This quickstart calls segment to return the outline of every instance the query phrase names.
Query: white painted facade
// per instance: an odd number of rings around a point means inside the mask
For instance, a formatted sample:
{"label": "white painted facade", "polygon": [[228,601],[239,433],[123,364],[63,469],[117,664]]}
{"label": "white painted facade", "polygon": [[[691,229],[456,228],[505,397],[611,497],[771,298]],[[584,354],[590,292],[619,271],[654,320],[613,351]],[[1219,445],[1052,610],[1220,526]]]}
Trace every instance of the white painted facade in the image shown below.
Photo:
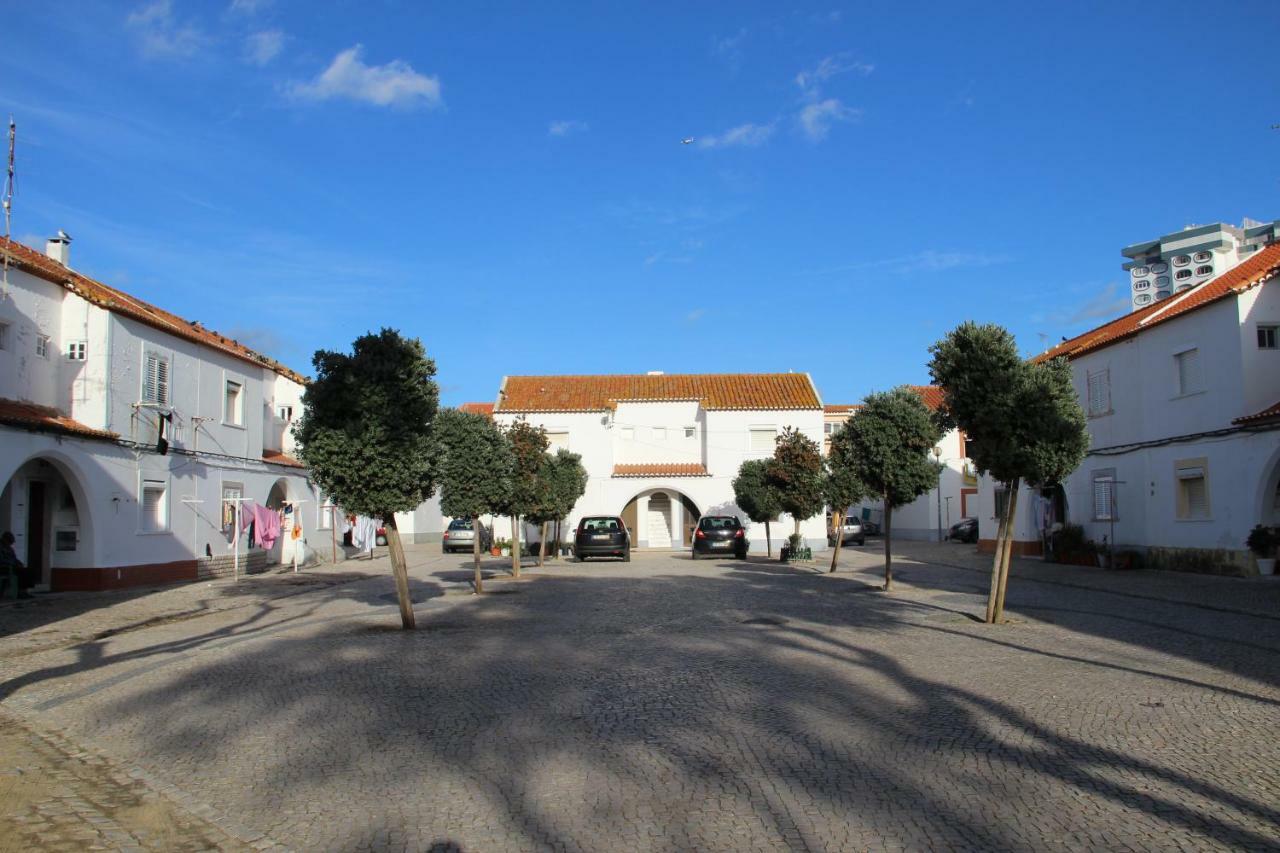
{"label": "white painted facade", "polygon": [[[89,438],[12,425],[0,426],[0,528],[14,532],[18,557],[41,568],[40,581],[56,588],[100,588],[196,577],[206,550],[219,558],[233,553],[220,523],[223,494],[239,494],[263,504],[295,501],[307,536],[328,523],[321,499],[299,467],[264,460],[264,451],[293,452],[288,417],[301,415],[302,385],[271,367],[159,329],[91,301],[45,276],[11,267],[0,307],[0,399],[49,407],[87,427],[117,434],[117,439]],[[156,452],[157,418],[162,411],[173,415],[168,454]],[[273,557],[291,558],[292,539],[275,545]],[[157,388],[161,361],[165,390],[148,395],[148,383]],[[247,558],[247,539],[241,536],[239,548]]]}
{"label": "white painted facade", "polygon": [[[965,456],[965,444],[958,429],[945,434],[936,446],[938,452],[930,456],[944,466],[938,485],[906,506],[895,508],[892,517],[892,538],[928,541],[943,541],[951,525],[966,517],[972,517],[978,509],[978,479],[971,463]],[[883,525],[883,501],[868,499],[853,509],[850,514],[859,515],[863,508],[870,511],[870,517]]]}
{"label": "white painted facade", "polygon": [[[1280,349],[1260,346],[1258,327],[1280,327],[1280,284],[1273,280],[1148,328],[1131,337],[1074,358],[1071,363],[1076,388],[1086,412],[1090,412],[1090,376],[1095,386],[1088,426],[1092,447],[1082,466],[1063,483],[1067,522],[1081,524],[1091,540],[1113,542],[1118,549],[1191,549],[1221,552],[1216,559],[1253,572],[1253,561],[1245,549],[1245,539],[1254,524],[1280,524],[1280,431],[1275,424],[1250,428],[1232,421],[1263,411],[1280,401]],[[1022,490],[1014,535],[1020,543],[1039,543],[1043,517],[1032,490]],[[980,494],[981,538],[995,539],[996,486],[984,476]],[[1108,512],[1108,495],[1114,495],[1114,508]]]}
{"label": "white painted facade", "polygon": [[[687,530],[701,514],[734,514],[748,526],[751,553],[765,553],[765,525],[751,523],[735,503],[732,483],[743,461],[772,456],[772,438],[791,425],[822,446],[823,414],[820,408],[809,410],[708,410],[695,400],[654,401],[617,403],[614,411],[495,413],[495,420],[506,427],[519,417],[546,429],[554,449],[560,446],[580,455],[588,476],[586,491],[573,510],[563,530],[570,532],[584,515],[622,515],[634,500],[633,545],[643,548],[685,548]],[[615,465],[674,465],[703,465],[705,476],[616,476]],[[801,522],[801,533],[812,548],[826,548],[824,518],[819,515]],[[774,550],[794,529],[794,522],[786,515],[770,529]],[[495,537],[510,537],[510,519],[493,519]],[[534,530],[522,534],[536,539]]]}

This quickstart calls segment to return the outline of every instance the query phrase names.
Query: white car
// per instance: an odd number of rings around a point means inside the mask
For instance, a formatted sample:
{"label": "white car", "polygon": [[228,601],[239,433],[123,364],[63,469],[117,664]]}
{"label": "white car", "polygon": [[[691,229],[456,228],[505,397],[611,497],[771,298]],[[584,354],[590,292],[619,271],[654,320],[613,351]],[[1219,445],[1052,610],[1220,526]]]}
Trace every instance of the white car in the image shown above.
{"label": "white car", "polygon": [[[854,516],[846,516],[840,531],[841,545],[853,543],[860,545],[865,545],[865,533],[860,519]],[[835,545],[835,532],[828,530],[828,544]]]}

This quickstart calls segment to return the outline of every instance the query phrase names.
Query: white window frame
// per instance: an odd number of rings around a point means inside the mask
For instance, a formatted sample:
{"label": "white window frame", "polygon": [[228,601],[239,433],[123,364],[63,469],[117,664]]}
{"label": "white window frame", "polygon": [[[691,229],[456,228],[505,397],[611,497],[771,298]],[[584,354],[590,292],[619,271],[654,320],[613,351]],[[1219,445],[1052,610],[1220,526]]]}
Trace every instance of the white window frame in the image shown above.
{"label": "white window frame", "polygon": [[[1175,495],[1175,520],[1182,522],[1200,522],[1212,520],[1212,505],[1210,487],[1210,472],[1207,457],[1189,459],[1175,460],[1173,468]],[[1187,482],[1198,480],[1203,484],[1203,515],[1193,515],[1187,491]]]}
{"label": "white window frame", "polygon": [[1094,522],[1111,522],[1119,520],[1116,503],[1116,483],[1115,468],[1095,470],[1091,475],[1092,505],[1092,514]]}
{"label": "white window frame", "polygon": [[684,439],[697,439],[697,426],[684,426]]}
{"label": "white window frame", "polygon": [[282,404],[277,406],[277,419],[290,424],[293,420],[294,406],[291,404]]}
{"label": "white window frame", "polygon": [[[776,441],[779,433],[776,425],[757,424],[748,426],[746,441],[747,440],[747,451],[754,454],[766,453],[771,455],[776,448]],[[767,449],[756,447],[756,435],[769,432],[769,440]]]}
{"label": "white window frame", "polygon": [[627,441],[634,441],[635,437],[635,429],[631,426],[620,426],[620,439]]}
{"label": "white window frame", "polygon": [[[1111,386],[1108,366],[1095,370],[1086,370],[1086,393],[1087,413],[1089,418],[1097,418],[1113,414],[1111,402]],[[1095,397],[1095,379],[1100,380],[1099,393]]]}
{"label": "white window frame", "polygon": [[652,440],[665,442],[667,439],[667,428],[663,426],[651,427]]}
{"label": "white window frame", "polygon": [[68,342],[66,350],[66,356],[69,361],[83,361],[87,360],[87,341],[83,340],[73,340]]}
{"label": "white window frame", "polygon": [[[171,533],[171,520],[170,479],[167,473],[158,473],[139,472],[138,489],[138,535],[159,535]],[[152,521],[146,513],[147,491],[160,490],[160,508],[161,518],[156,526],[152,527]]]}
{"label": "white window frame", "polygon": [[35,354],[39,357],[49,359],[49,349],[51,341],[51,337],[42,333],[37,333],[35,340]]}
{"label": "white window frame", "polygon": [[[222,421],[224,425],[241,429],[245,429],[245,402],[246,384],[243,378],[229,372],[224,372],[223,395],[223,414]],[[236,389],[236,396],[234,406],[228,406],[228,396],[233,384]]]}
{"label": "white window frame", "polygon": [[[244,498],[244,484],[240,482],[228,481],[224,480],[221,484],[218,524],[221,530],[226,518],[224,507],[226,507],[229,497]],[[237,504],[231,504],[232,508],[232,522],[234,525],[234,508]]]}
{"label": "white window frame", "polygon": [[1207,387],[1203,359],[1204,355],[1203,350],[1194,344],[1185,344],[1174,349],[1172,354],[1173,362],[1174,398],[1188,397],[1204,393]]}
{"label": "white window frame", "polygon": [[[173,372],[173,361],[171,353],[152,347],[144,347],[142,355],[141,386],[139,398],[141,402],[161,407],[170,407],[172,396]],[[153,357],[156,361],[157,367],[155,384],[157,391],[154,399],[147,394],[151,378],[150,364]],[[159,376],[162,371],[164,375],[163,379]],[[159,368],[163,364],[163,371]]]}

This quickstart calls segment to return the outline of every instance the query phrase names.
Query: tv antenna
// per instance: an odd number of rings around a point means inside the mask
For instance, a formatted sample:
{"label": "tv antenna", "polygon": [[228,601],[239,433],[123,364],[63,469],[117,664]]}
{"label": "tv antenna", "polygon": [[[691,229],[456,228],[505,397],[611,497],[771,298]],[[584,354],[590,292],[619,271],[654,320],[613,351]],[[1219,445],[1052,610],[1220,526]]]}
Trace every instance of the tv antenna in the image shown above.
{"label": "tv antenna", "polygon": [[10,257],[9,244],[11,233],[11,217],[12,199],[14,191],[16,124],[10,115],[8,129],[8,145],[7,168],[2,201],[5,222],[4,227],[5,247],[3,255],[3,271],[0,275],[0,295],[7,296],[8,292],[8,273]]}

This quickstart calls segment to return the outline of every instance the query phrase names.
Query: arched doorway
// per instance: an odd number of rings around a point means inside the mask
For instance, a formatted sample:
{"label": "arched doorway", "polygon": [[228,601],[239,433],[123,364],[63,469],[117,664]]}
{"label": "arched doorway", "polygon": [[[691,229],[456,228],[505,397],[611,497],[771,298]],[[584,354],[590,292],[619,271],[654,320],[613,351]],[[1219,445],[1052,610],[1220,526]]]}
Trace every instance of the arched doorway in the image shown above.
{"label": "arched doorway", "polygon": [[644,491],[629,500],[620,514],[631,535],[634,547],[662,549],[691,547],[694,528],[700,516],[699,509],[690,498],[677,490],[666,488],[657,488]]}
{"label": "arched doorway", "polygon": [[54,458],[39,456],[27,461],[17,468],[0,491],[0,530],[11,532],[15,538],[15,552],[27,567],[25,582],[37,590],[53,588],[55,570],[91,565],[92,557],[88,502],[80,482],[69,467]]}

